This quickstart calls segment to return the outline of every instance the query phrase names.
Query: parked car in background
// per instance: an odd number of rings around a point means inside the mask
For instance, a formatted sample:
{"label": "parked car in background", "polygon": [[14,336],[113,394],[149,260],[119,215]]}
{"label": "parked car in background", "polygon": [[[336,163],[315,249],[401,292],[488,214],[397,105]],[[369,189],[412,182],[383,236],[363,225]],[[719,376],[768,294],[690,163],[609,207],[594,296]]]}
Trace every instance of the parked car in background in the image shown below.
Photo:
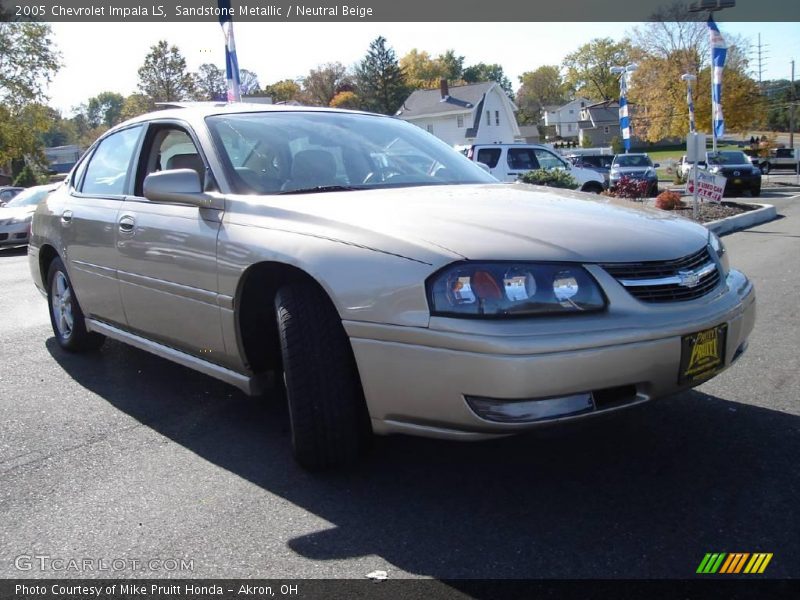
{"label": "parked car in background", "polygon": [[25,189],[21,187],[3,186],[0,189],[0,207],[4,206],[10,200]]}
{"label": "parked car in background", "polygon": [[[684,180],[688,179],[692,171],[693,163],[688,161],[686,155],[682,155],[675,167],[679,176]],[[697,165],[699,169],[705,169],[707,166],[705,161],[699,161]]]}
{"label": "parked car in background", "polygon": [[604,187],[609,188],[610,171],[614,156],[607,154],[597,154],[593,155],[587,154],[570,154],[565,157],[572,163],[574,167],[585,169],[590,169],[595,171],[604,177]]}
{"label": "parked car in background", "polygon": [[660,165],[657,163],[653,163],[648,155],[644,153],[629,153],[627,154],[618,154],[614,156],[611,166],[609,183],[612,188],[616,186],[623,177],[647,182],[647,196],[656,196],[658,193],[658,178],[656,170]]}
{"label": "parked car in background", "polygon": [[545,146],[525,144],[478,144],[465,147],[462,151],[470,160],[485,164],[489,169],[490,173],[500,181],[509,182],[514,182],[522,175],[530,171],[542,169],[559,169],[568,170],[578,184],[578,189],[585,192],[598,193],[602,192],[606,186],[603,176],[591,169],[573,166],[570,162]]}
{"label": "parked car in background", "polygon": [[749,157],[744,152],[737,150],[727,151],[707,152],[706,157],[709,172],[716,174],[723,175],[727,180],[724,194],[740,193],[744,191],[749,191],[753,197],[760,196],[762,174],[761,169],[753,165]]}
{"label": "parked car in background", "polygon": [[37,208],[28,253],[33,282],[46,296],[56,342],[64,351],[96,350],[109,336],[259,395],[271,374],[285,385],[295,459],[311,469],[352,461],[372,434],[402,433],[460,440],[477,440],[517,433],[545,424],[620,409],[697,386],[732,365],[745,350],[755,319],[755,290],[745,275],[731,267],[722,240],[699,224],[653,209],[632,209],[592,195],[521,184],[505,185],[422,129],[391,117],[331,109],[234,103],[162,110],[127,121],[103,135],[78,163],[67,180]]}
{"label": "parked car in background", "polygon": [[760,168],[763,174],[767,174],[773,170],[786,169],[794,171],[798,170],[798,150],[794,148],[779,148],[771,151],[769,157],[765,158],[759,158],[760,164]]}
{"label": "parked car in background", "polygon": [[0,248],[25,246],[29,240],[32,218],[37,207],[57,185],[43,185],[25,189],[10,200],[7,204],[0,208]]}

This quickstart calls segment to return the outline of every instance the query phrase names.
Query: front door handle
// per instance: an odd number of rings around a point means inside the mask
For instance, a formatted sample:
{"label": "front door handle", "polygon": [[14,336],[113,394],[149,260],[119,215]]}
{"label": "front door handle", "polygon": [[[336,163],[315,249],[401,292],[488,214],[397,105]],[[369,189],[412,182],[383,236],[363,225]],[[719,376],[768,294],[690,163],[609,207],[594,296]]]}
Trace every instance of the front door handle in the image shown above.
{"label": "front door handle", "polygon": [[66,210],[62,213],[61,218],[61,220],[62,224],[67,225],[71,223],[73,216],[73,212],[70,210]]}
{"label": "front door handle", "polygon": [[121,233],[133,233],[135,226],[135,219],[131,216],[127,215],[120,218],[119,223],[119,229]]}

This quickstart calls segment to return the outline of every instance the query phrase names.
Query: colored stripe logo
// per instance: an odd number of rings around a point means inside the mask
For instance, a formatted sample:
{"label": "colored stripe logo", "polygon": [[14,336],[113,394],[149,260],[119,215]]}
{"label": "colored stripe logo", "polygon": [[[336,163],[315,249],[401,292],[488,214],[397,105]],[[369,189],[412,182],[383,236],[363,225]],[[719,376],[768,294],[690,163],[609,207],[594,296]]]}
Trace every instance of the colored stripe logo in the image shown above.
{"label": "colored stripe logo", "polygon": [[773,553],[706,553],[695,573],[702,574],[762,574],[773,557]]}

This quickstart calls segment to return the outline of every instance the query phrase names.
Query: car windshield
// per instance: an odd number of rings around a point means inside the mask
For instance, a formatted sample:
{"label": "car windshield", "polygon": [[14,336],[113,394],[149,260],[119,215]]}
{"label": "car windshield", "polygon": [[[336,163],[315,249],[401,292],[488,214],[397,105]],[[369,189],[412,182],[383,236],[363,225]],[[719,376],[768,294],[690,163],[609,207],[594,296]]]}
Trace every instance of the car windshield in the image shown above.
{"label": "car windshield", "polygon": [[633,154],[631,155],[622,155],[615,157],[613,164],[616,167],[639,167],[641,168],[652,167],[652,162],[648,155],[637,155]]}
{"label": "car windshield", "polygon": [[742,164],[750,164],[750,159],[743,152],[737,151],[723,151],[715,153],[708,153],[708,162],[713,165]]}
{"label": "car windshield", "polygon": [[46,197],[49,192],[49,188],[31,188],[21,192],[4,205],[9,208],[27,206],[33,206],[37,205]]}
{"label": "car windshield", "polygon": [[497,183],[496,179],[458,152],[422,129],[394,118],[350,113],[287,111],[210,116],[206,120],[228,171],[235,191],[244,194],[268,194],[318,192],[429,185]]}

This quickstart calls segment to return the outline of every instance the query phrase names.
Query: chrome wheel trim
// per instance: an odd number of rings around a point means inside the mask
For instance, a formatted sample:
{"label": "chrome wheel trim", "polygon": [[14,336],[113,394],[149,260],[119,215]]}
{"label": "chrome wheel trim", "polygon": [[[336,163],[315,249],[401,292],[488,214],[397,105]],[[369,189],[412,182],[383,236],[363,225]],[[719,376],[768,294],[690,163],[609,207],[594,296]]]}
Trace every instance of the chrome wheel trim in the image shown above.
{"label": "chrome wheel trim", "polygon": [[74,320],[72,304],[72,294],[71,289],[65,275],[62,271],[57,271],[53,279],[51,294],[51,306],[55,325],[58,332],[63,339],[68,339],[73,332]]}

